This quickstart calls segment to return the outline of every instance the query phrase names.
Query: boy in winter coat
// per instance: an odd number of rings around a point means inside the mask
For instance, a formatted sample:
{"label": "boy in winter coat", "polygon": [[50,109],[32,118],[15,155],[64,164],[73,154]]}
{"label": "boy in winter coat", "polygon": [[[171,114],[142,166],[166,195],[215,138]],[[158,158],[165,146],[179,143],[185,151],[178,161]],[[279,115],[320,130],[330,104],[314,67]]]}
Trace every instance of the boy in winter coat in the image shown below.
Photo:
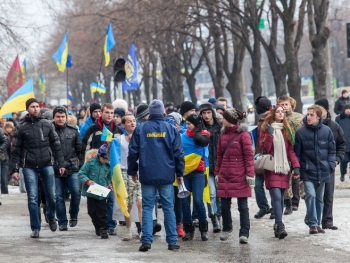
{"label": "boy in winter coat", "polygon": [[88,213],[91,218],[95,228],[95,232],[97,236],[101,236],[102,240],[108,238],[107,225],[107,199],[104,197],[98,196],[87,192],[89,186],[96,183],[102,186],[104,186],[112,190],[110,169],[108,151],[107,153],[108,146],[104,143],[99,149],[96,157],[92,157],[96,154],[96,150],[91,150],[86,153],[85,162],[79,172],[79,179],[83,184],[82,191],[82,195],[87,197],[87,203]]}

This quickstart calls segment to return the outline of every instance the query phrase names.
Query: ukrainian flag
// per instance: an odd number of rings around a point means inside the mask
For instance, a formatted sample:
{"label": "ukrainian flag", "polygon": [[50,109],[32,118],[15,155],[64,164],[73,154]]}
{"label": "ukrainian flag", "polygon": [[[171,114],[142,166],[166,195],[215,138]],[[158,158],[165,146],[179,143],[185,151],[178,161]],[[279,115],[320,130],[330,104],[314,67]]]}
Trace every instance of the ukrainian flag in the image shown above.
{"label": "ukrainian flag", "polygon": [[41,93],[45,95],[46,94],[45,81],[43,75],[44,74],[40,74],[39,81],[39,88],[41,92]]}
{"label": "ukrainian flag", "polygon": [[106,126],[104,126],[102,131],[101,140],[102,141],[111,142],[113,138],[113,133],[110,131],[109,130]]}
{"label": "ukrainian flag", "polygon": [[109,65],[110,59],[110,51],[114,46],[116,43],[116,42],[113,35],[112,26],[111,21],[108,25],[107,31],[106,32],[106,36],[103,50],[104,50],[105,63],[105,67],[107,67]]}
{"label": "ukrainian flag", "polygon": [[31,77],[26,83],[10,96],[1,108],[0,111],[0,116],[3,116],[9,113],[16,112],[18,112],[26,110],[26,101],[31,98],[34,98],[33,84],[33,80]]}
{"label": "ukrainian flag", "polygon": [[53,55],[52,58],[55,60],[59,71],[64,72],[66,68],[67,59],[68,55],[68,32],[66,31],[64,35],[63,39],[57,50]]}
{"label": "ukrainian flag", "polygon": [[105,94],[106,92],[106,87],[105,87],[101,84],[99,84],[95,82],[91,82],[90,85],[91,91],[92,93],[99,92],[97,93]]}
{"label": "ukrainian flag", "polygon": [[128,196],[125,186],[121,170],[120,145],[119,141],[116,137],[111,141],[110,146],[110,164],[112,176],[112,183],[116,200],[117,200],[124,215],[125,216],[129,218],[130,216],[128,212],[128,208],[126,202],[126,200]]}
{"label": "ukrainian flag", "polygon": [[194,171],[198,166],[202,158],[204,158],[206,165],[205,175],[206,177],[206,183],[203,194],[203,201],[207,203],[210,203],[210,194],[208,181],[209,177],[209,160],[208,158],[209,154],[208,147],[204,147],[200,146],[194,144],[193,139],[186,134],[188,133],[185,133],[181,135],[185,163],[184,174],[185,176],[189,174]]}
{"label": "ukrainian flag", "polygon": [[22,77],[24,82],[26,82],[27,74],[27,68],[26,59],[24,59],[21,66]]}

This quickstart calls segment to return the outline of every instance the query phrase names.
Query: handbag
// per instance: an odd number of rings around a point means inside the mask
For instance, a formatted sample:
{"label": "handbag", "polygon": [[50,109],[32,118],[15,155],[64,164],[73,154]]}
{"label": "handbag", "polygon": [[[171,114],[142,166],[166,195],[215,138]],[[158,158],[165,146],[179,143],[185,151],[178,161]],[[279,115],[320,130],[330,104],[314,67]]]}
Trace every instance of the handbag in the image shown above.
{"label": "handbag", "polygon": [[274,157],[270,154],[263,154],[259,153],[254,156],[254,165],[255,173],[258,174],[263,174],[264,169],[265,170],[270,171],[274,171],[275,167],[275,162]]}

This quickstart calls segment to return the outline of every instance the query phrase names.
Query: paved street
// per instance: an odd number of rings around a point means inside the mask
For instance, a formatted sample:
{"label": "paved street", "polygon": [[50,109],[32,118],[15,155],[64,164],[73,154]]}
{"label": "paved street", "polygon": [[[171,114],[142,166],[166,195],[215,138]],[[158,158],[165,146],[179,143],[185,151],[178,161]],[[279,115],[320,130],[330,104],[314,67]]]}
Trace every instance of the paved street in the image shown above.
{"label": "paved street", "polygon": [[[118,236],[113,236],[106,240],[102,240],[95,236],[93,226],[87,213],[85,197],[82,201],[78,225],[74,228],[69,228],[68,232],[51,232],[47,224],[43,222],[39,240],[29,238],[30,230],[26,198],[26,194],[20,194],[18,188],[11,186],[10,195],[1,195],[0,218],[0,262],[8,262],[12,263],[23,262],[29,263],[54,262],[173,262],[181,263],[190,262],[262,262],[318,262],[350,262],[350,242],[348,213],[350,206],[350,189],[336,189],[335,206],[335,224],[339,227],[338,231],[327,230],[325,234],[310,236],[308,232],[308,228],[303,222],[305,211],[305,205],[301,202],[300,210],[288,216],[284,216],[284,220],[288,234],[285,240],[279,240],[273,237],[272,226],[274,222],[266,217],[258,220],[253,217],[257,210],[254,197],[249,200],[251,224],[251,231],[248,245],[239,245],[238,240],[238,214],[236,202],[231,206],[234,220],[234,230],[229,240],[224,242],[219,239],[220,234],[211,234],[211,223],[210,228],[209,242],[201,242],[197,228],[194,241],[184,243],[180,241],[181,247],[179,251],[168,251],[163,230],[157,235],[150,251],[146,253],[137,252],[140,242],[136,236],[136,228],[134,227],[135,238],[130,242],[120,241],[126,228],[119,226],[117,228]],[[349,178],[346,183],[342,183],[341,188],[349,188]],[[160,220],[163,226],[162,212]],[[336,182],[339,186],[339,178]]]}

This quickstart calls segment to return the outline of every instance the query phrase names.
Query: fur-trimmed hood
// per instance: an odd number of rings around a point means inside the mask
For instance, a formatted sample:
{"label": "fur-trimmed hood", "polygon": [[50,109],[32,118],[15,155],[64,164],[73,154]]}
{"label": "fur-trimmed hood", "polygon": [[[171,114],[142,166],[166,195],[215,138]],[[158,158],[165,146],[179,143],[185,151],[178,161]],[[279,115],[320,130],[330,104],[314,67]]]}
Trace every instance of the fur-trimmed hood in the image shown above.
{"label": "fur-trimmed hood", "polygon": [[92,158],[96,158],[98,151],[98,149],[90,149],[92,150],[88,150],[85,155],[85,162],[90,162]]}
{"label": "fur-trimmed hood", "polygon": [[236,130],[238,133],[247,132],[249,131],[249,128],[247,124],[243,123],[238,123],[238,124],[232,127],[228,127],[228,128],[223,126],[221,129],[221,133],[223,133],[227,132],[231,130]]}

